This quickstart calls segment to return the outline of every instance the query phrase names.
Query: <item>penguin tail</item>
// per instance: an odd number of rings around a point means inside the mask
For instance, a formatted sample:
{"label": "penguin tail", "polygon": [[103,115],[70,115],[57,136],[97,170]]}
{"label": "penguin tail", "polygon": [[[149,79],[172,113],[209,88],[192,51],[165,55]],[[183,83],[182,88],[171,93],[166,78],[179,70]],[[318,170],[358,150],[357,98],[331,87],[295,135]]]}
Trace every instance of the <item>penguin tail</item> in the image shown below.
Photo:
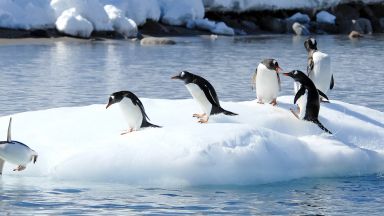
{"label": "penguin tail", "polygon": [[161,126],[156,125],[149,122],[145,119],[144,119],[142,123],[141,127],[150,127],[157,128],[161,128]]}
{"label": "penguin tail", "polygon": [[319,128],[326,132],[330,134],[332,134],[332,132],[330,131],[322,125],[322,123],[318,120],[312,120],[312,122],[319,126]]}
{"label": "penguin tail", "polygon": [[220,107],[220,113],[223,113],[224,115],[233,116],[238,115],[238,114],[228,111]]}

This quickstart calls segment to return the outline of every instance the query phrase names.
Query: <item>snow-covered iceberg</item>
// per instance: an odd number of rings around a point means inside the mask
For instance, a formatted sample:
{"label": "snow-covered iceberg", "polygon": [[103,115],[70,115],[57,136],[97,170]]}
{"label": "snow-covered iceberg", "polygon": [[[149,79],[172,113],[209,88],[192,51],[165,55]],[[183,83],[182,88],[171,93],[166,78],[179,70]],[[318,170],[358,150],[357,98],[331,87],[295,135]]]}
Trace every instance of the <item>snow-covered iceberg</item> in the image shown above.
{"label": "snow-covered iceberg", "polygon": [[[291,96],[278,97],[279,106],[261,105],[255,101],[235,102],[223,102],[222,107],[240,114],[234,117],[218,115],[211,118],[208,124],[198,124],[191,114],[199,112],[199,106],[191,99],[175,100],[153,99],[141,99],[152,122],[163,126],[163,128],[150,128],[120,136],[125,127],[125,122],[117,105],[106,110],[104,105],[95,105],[80,107],[61,108],[13,114],[13,139],[24,142],[40,154],[36,165],[30,164],[26,170],[18,173],[12,172],[13,165],[5,164],[4,175],[15,175],[45,177],[63,180],[98,181],[108,181],[132,184],[176,185],[225,184],[256,184],[287,180],[304,177],[326,177],[362,175],[384,171],[384,113],[367,108],[336,101],[329,104],[322,104],[320,112],[320,121],[333,132],[333,136],[326,135],[313,123],[298,120],[290,113],[289,108],[293,107]],[[9,116],[2,116],[0,120],[0,131],[5,139]]]}

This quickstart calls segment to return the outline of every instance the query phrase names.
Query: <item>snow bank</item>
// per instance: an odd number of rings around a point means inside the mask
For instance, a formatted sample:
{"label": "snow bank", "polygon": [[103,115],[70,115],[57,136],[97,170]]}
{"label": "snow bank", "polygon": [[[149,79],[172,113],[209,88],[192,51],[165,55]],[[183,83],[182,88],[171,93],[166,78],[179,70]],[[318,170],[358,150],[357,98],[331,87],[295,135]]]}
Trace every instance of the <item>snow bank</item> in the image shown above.
{"label": "snow bank", "polygon": [[104,8],[108,15],[108,16],[112,23],[113,27],[114,30],[125,36],[129,37],[133,37],[137,35],[138,31],[137,25],[136,24],[132,19],[128,19],[121,10],[112,5],[105,5]]}
{"label": "snow bank", "polygon": [[162,7],[161,5],[162,15],[163,13],[161,20],[162,22],[170,25],[181,25],[185,26],[188,21],[190,20],[201,19],[203,18],[205,13],[204,8],[202,1],[197,1],[183,0],[185,1],[177,0],[160,0]]}
{"label": "snow bank", "polygon": [[[233,117],[220,115],[211,117],[209,124],[198,124],[191,114],[201,111],[193,100],[177,100],[141,99],[152,122],[164,126],[159,129],[150,128],[122,136],[118,134],[125,128],[125,122],[117,105],[106,110],[105,105],[94,105],[83,107],[61,108],[22,113],[13,115],[13,139],[25,142],[40,154],[36,165],[30,164],[25,171],[17,173],[11,171],[14,165],[6,164],[4,169],[5,175],[18,175],[46,177],[63,180],[100,181],[109,181],[133,184],[170,185],[231,184],[256,184],[287,180],[304,177],[324,177],[362,175],[384,171],[384,113],[366,108],[337,101],[322,105],[320,113],[320,121],[333,132],[334,136],[325,135],[315,124],[298,120],[290,113],[293,97],[278,97],[279,106],[275,107],[257,104],[256,101],[236,102],[222,102],[223,107],[241,115]],[[0,117],[0,131],[5,139],[9,116]]]}

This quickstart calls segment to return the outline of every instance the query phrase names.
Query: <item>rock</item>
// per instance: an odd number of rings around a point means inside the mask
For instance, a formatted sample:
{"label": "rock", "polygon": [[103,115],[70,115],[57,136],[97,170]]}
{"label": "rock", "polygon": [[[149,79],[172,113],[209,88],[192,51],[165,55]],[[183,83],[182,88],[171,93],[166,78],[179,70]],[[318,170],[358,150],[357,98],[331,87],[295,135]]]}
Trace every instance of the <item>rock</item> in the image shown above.
{"label": "rock", "polygon": [[316,20],[319,24],[320,23],[335,24],[336,18],[337,17],[333,15],[326,11],[322,11],[316,14]]}
{"label": "rock", "polygon": [[384,29],[384,17],[382,18],[380,18],[379,21],[381,28],[382,29]]}
{"label": "rock", "polygon": [[356,31],[351,31],[349,35],[349,37],[350,39],[363,37],[363,35]]}
{"label": "rock", "polygon": [[353,25],[352,26],[352,31],[356,31],[362,34],[372,34],[372,26],[370,20],[369,20],[365,18],[360,18],[356,20],[352,20]]}
{"label": "rock", "polygon": [[263,17],[260,21],[260,25],[262,29],[273,32],[274,33],[285,33],[286,31],[286,21],[281,19],[268,16],[267,17]]}
{"label": "rock", "polygon": [[310,22],[310,18],[307,14],[303,14],[299,12],[296,13],[290,17],[286,19],[287,21],[296,22],[303,24],[309,23]]}
{"label": "rock", "polygon": [[297,22],[295,22],[292,26],[292,28],[295,34],[298,35],[310,35],[310,33],[307,27]]}
{"label": "rock", "polygon": [[49,38],[50,36],[48,32],[46,30],[42,29],[33,29],[35,30],[31,30],[30,33],[31,37],[38,38]]}
{"label": "rock", "polygon": [[143,25],[141,27],[141,32],[144,34],[152,34],[156,35],[169,34],[169,30],[163,25],[155,21],[150,20],[146,20],[148,21]]}
{"label": "rock", "polygon": [[254,23],[254,22],[246,20],[242,20],[241,23],[245,32],[249,34],[251,34],[259,32],[260,30],[259,26]]}
{"label": "rock", "polygon": [[351,5],[345,4],[340,4],[334,8],[333,14],[336,16],[336,22],[338,22],[338,20],[347,20],[358,19],[360,16],[359,10]]}
{"label": "rock", "polygon": [[333,34],[337,34],[339,33],[339,29],[335,24],[325,23],[317,23],[316,28],[316,32],[321,33]]}
{"label": "rock", "polygon": [[140,40],[140,42],[141,45],[173,45],[177,43],[175,41],[168,38],[156,37],[146,37]]}

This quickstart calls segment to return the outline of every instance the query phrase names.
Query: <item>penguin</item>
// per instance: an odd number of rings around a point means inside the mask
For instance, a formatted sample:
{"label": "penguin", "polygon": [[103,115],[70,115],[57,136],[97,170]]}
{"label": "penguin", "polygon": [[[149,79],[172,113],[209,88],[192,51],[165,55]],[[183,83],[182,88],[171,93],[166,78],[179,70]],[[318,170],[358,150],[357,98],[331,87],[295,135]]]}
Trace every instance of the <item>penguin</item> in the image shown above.
{"label": "penguin", "polygon": [[281,89],[281,83],[279,73],[282,69],[279,66],[278,62],[274,59],[264,59],[258,66],[253,76],[252,83],[254,88],[256,85],[256,94],[259,104],[269,103],[273,105],[273,106],[277,105],[277,101],[276,101],[278,93]]}
{"label": "penguin", "polygon": [[8,127],[7,140],[5,141],[0,141],[0,176],[2,175],[3,167],[5,162],[9,162],[10,163],[15,164],[18,166],[12,171],[21,171],[25,169],[26,169],[27,164],[31,162],[36,163],[38,156],[38,154],[33,150],[23,143],[16,141],[12,140],[11,137],[11,130],[12,118],[10,118]]}
{"label": "penguin", "polygon": [[299,113],[297,113],[291,109],[291,111],[297,118],[312,122],[319,126],[322,130],[330,134],[333,133],[323,126],[318,119],[318,116],[320,108],[320,96],[321,96],[328,100],[328,98],[322,91],[317,89],[314,83],[301,71],[297,70],[292,71],[287,73],[282,73],[286,76],[292,77],[295,81],[300,83],[300,88],[296,94],[294,98],[294,105],[300,97],[301,99],[298,104],[299,108]]}
{"label": "penguin", "polygon": [[192,96],[197,102],[200,106],[204,113],[202,114],[193,114],[193,116],[199,119],[198,123],[207,123],[210,115],[214,115],[222,113],[226,115],[233,116],[238,114],[228,111],[222,108],[219,101],[218,97],[214,88],[208,81],[200,76],[191,73],[187,71],[182,71],[177,75],[170,78],[173,79],[178,79],[183,81],[186,87]]}
{"label": "penguin", "polygon": [[[308,53],[307,68],[307,74],[309,78],[313,81],[317,89],[318,89],[327,95],[329,89],[333,89],[334,85],[334,80],[333,75],[331,71],[331,60],[328,54],[322,52],[317,49],[317,41],[313,38],[309,38],[304,42],[304,46]],[[323,99],[322,95],[320,98],[322,102],[326,102]]]}
{"label": "penguin", "polygon": [[152,127],[156,128],[160,128],[162,126],[155,125],[149,122],[148,123],[149,118],[146,113],[143,104],[135,94],[129,91],[118,91],[120,92],[115,92],[110,95],[108,105],[107,103],[106,110],[113,104],[118,103],[123,114],[128,124],[128,130],[120,134],[122,135],[138,130],[141,128]]}

